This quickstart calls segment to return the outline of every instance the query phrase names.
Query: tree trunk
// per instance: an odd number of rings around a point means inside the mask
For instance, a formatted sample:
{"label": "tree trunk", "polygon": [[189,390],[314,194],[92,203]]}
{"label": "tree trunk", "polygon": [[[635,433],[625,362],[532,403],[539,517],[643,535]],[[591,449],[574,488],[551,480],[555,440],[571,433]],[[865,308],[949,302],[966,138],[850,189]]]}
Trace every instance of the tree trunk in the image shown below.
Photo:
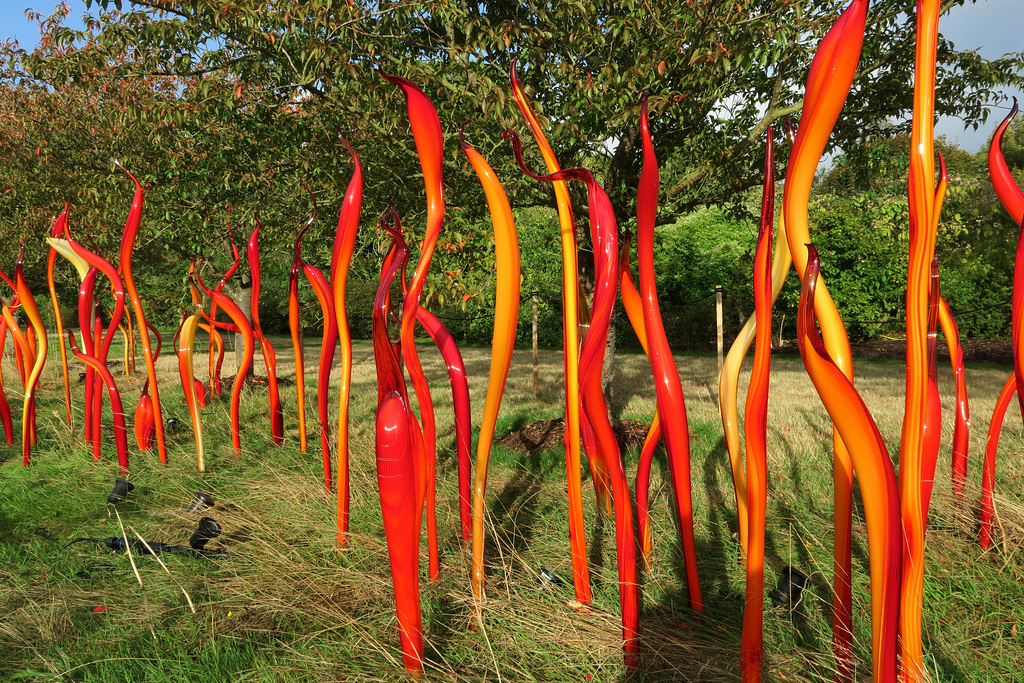
{"label": "tree trunk", "polygon": [[[247,270],[240,277],[241,285],[234,298],[237,303],[249,321],[250,325],[252,324],[251,314],[252,306],[252,281]],[[235,354],[236,368],[240,368],[244,358],[244,343],[243,336],[239,333],[235,333]],[[250,363],[246,375],[241,379],[247,380],[253,376],[254,363]]]}

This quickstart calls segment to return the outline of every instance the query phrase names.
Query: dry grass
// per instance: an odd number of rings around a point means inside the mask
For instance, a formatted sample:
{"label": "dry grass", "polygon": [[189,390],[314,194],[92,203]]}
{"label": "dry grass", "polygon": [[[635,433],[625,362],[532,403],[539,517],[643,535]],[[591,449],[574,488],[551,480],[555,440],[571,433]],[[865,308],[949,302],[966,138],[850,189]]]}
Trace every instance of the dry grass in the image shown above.
{"label": "dry grass", "polygon": [[[295,388],[284,388],[288,436],[283,448],[270,446],[264,393],[248,392],[243,399],[243,454],[231,454],[226,401],[214,402],[204,413],[209,472],[196,474],[191,429],[173,380],[177,369],[169,352],[161,361],[166,411],[183,422],[170,438],[170,465],[162,468],[151,455],[132,453],[134,493],[120,508],[125,524],[149,540],[184,544],[200,515],[186,512],[196,489],[206,491],[219,501],[211,512],[226,532],[210,545],[230,554],[216,561],[169,558],[170,577],[148,558],[138,558],[148,609],[125,558],[83,544],[58,553],[56,540],[119,533],[104,504],[114,472],[112,449],[94,466],[78,436],[63,426],[58,377],[48,368],[36,467],[24,471],[5,450],[0,475],[11,495],[0,521],[9,534],[0,565],[0,679],[18,673],[28,680],[174,680],[203,671],[204,680],[395,680],[401,677],[389,573],[377,501],[372,438],[376,380],[370,345],[356,344],[353,380],[351,451],[353,534],[346,550],[334,549],[334,503],[323,491],[315,413],[315,343],[306,354],[309,453],[299,454],[294,418]],[[439,432],[439,513],[443,574],[438,583],[421,585],[430,680],[614,680],[622,676],[613,526],[598,515],[591,495],[584,498],[595,604],[582,611],[569,590],[543,584],[538,573],[544,566],[569,582],[564,459],[557,453],[522,455],[495,450],[488,485],[487,602],[474,606],[468,582],[468,554],[459,544],[451,400],[439,354],[424,346],[423,361],[434,390]],[[718,417],[716,363],[713,355],[678,358],[693,434],[693,480],[700,568],[708,611],[703,617],[689,611],[664,462],[656,465],[652,484],[655,564],[643,583],[644,679],[722,682],[735,679],[743,599],[743,574],[737,561],[733,493]],[[766,678],[783,681],[830,681],[829,626],[831,562],[831,427],[797,358],[775,358],[769,420],[769,578],[790,563],[810,573],[813,585],[796,610],[766,612]],[[1007,603],[1022,595],[1024,518],[1020,421],[1011,411],[1002,435],[997,486],[997,548],[981,557],[972,541],[976,502],[961,512],[949,500],[948,460],[941,459],[930,528],[926,639],[935,669],[979,681],[1023,665],[1017,624],[1024,607]],[[533,397],[530,352],[516,352],[500,419],[499,436],[537,419],[558,417],[562,400],[560,354],[542,352],[540,395]],[[873,361],[856,365],[861,390],[893,452],[897,452],[902,406],[903,365]],[[654,408],[651,378],[641,356],[619,353],[612,409],[620,417],[649,421]],[[968,372],[974,421],[969,498],[975,502],[988,417],[1008,370],[981,366]],[[855,540],[856,651],[859,674],[867,667],[866,550],[862,529]],[[481,415],[489,360],[487,350],[463,349],[477,425]],[[279,343],[279,376],[293,374],[288,344]],[[137,394],[138,376],[119,379],[127,406]],[[941,388],[950,415],[951,385],[944,372]],[[482,613],[482,628],[470,629],[475,609]],[[193,615],[178,583],[197,606]],[[951,428],[945,428],[943,453],[947,453]],[[223,374],[235,372],[230,353]],[[626,456],[632,473],[636,453]]]}

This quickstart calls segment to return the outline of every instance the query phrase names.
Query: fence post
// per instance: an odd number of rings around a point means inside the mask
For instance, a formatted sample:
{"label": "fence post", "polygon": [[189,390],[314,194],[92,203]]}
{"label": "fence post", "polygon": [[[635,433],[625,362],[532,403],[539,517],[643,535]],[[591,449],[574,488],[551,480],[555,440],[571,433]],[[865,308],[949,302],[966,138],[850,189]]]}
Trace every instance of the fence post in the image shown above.
{"label": "fence post", "polygon": [[716,309],[717,341],[718,373],[721,375],[723,364],[724,341],[723,328],[723,287],[717,284],[715,288],[716,296]]}
{"label": "fence post", "polygon": [[533,290],[531,294],[532,302],[532,339],[533,361],[533,394],[535,398],[539,395],[539,363],[538,340],[538,290]]}

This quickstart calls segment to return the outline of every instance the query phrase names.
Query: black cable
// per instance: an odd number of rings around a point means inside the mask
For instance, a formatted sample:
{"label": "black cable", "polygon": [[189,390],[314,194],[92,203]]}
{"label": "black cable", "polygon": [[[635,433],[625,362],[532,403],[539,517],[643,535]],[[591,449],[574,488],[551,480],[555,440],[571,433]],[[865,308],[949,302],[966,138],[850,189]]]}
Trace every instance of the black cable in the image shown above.
{"label": "black cable", "polygon": [[215,551],[197,550],[187,546],[182,546],[153,542],[147,543],[139,539],[126,539],[122,537],[108,537],[104,538],[81,538],[75,539],[62,546],[62,550],[73,544],[84,542],[93,542],[105,545],[114,552],[124,552],[129,548],[134,552],[145,555],[152,554],[166,554],[185,555],[199,557],[218,557],[226,555],[226,553]]}

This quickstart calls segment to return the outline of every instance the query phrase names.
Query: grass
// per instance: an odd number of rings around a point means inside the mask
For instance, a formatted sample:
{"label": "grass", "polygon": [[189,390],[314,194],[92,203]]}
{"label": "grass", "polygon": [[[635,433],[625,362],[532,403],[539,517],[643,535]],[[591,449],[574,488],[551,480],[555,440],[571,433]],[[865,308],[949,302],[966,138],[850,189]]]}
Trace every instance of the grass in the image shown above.
{"label": "grass", "polygon": [[[309,453],[299,453],[293,386],[283,389],[287,436],[282,448],[271,444],[263,390],[243,393],[241,457],[231,452],[227,395],[204,410],[208,472],[197,473],[192,432],[170,354],[160,361],[165,417],[178,417],[182,426],[168,434],[169,465],[132,449],[131,479],[137,487],[115,512],[105,503],[118,471],[111,434],[97,463],[80,437],[82,388],[75,386],[76,429],[68,429],[54,362],[44,375],[38,411],[40,441],[30,468],[21,467],[19,445],[0,448],[0,681],[370,681],[403,679],[387,559],[377,498],[372,436],[376,384],[370,344],[356,344],[352,401],[352,539],[347,550],[334,549],[334,502],[324,494],[315,417],[315,387],[307,386]],[[439,353],[425,347],[422,353],[438,409],[441,580],[422,584],[428,680],[528,681],[619,680],[622,671],[613,522],[598,516],[591,494],[584,497],[595,604],[581,612],[570,590],[541,583],[542,566],[570,582],[563,453],[525,455],[495,448],[488,484],[487,598],[482,628],[472,631],[467,552],[460,547],[451,402]],[[997,480],[997,546],[983,555],[975,542],[978,487],[988,419],[1008,368],[971,367],[968,376],[974,418],[968,511],[960,511],[948,500],[950,426],[946,427],[929,527],[924,629],[927,664],[935,681],[1008,681],[1024,671],[1024,466],[1019,419],[1012,413],[1003,431]],[[656,546],[652,571],[643,577],[643,680],[730,681],[737,678],[744,584],[737,556],[735,505],[717,409],[716,362],[714,356],[679,356],[691,424],[698,560],[707,611],[702,617],[687,609],[685,577],[663,458],[656,462],[651,491]],[[766,560],[770,585],[790,563],[811,575],[812,586],[796,608],[765,610],[766,681],[830,681],[831,427],[797,357],[775,358],[769,420],[769,506]],[[72,538],[137,534],[148,540],[185,545],[200,516],[186,510],[197,489],[219,501],[211,512],[225,532],[209,545],[230,554],[217,560],[166,556],[167,572],[151,557],[136,557],[138,579],[127,557],[89,543],[60,548]],[[530,352],[517,352],[498,426],[498,436],[538,419],[561,415],[560,353],[542,352],[540,395],[533,397]],[[900,364],[859,361],[857,382],[894,454],[898,449],[904,378]],[[650,372],[639,355],[619,354],[612,408],[617,417],[650,420],[654,405]],[[867,560],[862,511],[858,507],[854,541],[856,662],[858,680],[870,679]],[[465,349],[476,422],[481,416],[489,359],[487,349]],[[135,404],[143,375],[116,375],[127,408]],[[4,358],[8,395],[19,422],[20,408],[13,366]],[[292,376],[290,345],[281,339],[279,376]],[[941,383],[946,419],[951,413],[952,382],[944,371]],[[315,340],[310,340],[306,362],[310,383],[315,383]],[[626,454],[631,474],[638,454]],[[224,374],[234,373],[230,356]]]}

